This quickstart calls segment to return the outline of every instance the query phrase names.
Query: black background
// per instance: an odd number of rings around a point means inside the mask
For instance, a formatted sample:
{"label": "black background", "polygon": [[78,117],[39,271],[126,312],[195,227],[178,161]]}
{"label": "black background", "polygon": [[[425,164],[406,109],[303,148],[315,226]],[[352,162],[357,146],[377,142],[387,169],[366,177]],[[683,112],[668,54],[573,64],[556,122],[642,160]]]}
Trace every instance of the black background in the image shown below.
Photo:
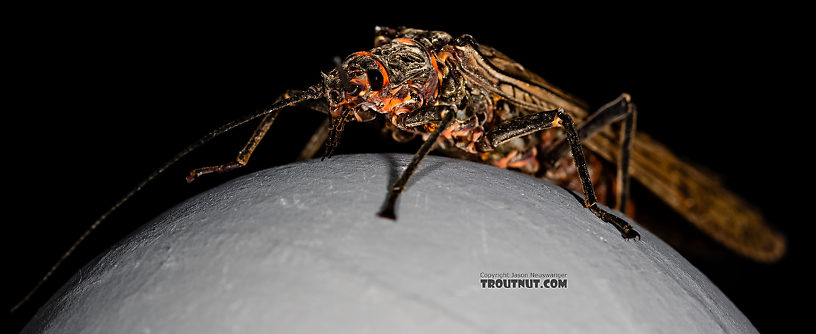
{"label": "black background", "polygon": [[[10,307],[39,279],[93,220],[168,158],[215,127],[266,106],[287,88],[303,88],[319,81],[321,71],[331,70],[333,57],[371,48],[374,25],[401,25],[473,35],[477,41],[497,48],[547,80],[597,107],[627,91],[639,106],[638,130],[649,133],[679,154],[722,176],[727,186],[762,210],[771,224],[789,236],[789,255],[776,265],[758,264],[732,257],[714,259],[690,258],[733,301],[761,332],[776,332],[797,322],[793,301],[804,296],[809,254],[810,217],[808,144],[809,111],[801,102],[809,93],[798,79],[811,80],[804,66],[804,25],[795,19],[796,9],[738,8],[618,8],[611,10],[495,7],[468,10],[407,3],[400,9],[371,8],[363,13],[352,7],[332,8],[317,16],[311,8],[248,11],[252,15],[215,8],[75,8],[9,11],[6,15],[17,19],[6,28],[3,149],[4,208],[4,307]],[[8,317],[7,324],[17,331],[44,301],[82,265],[152,217],[198,192],[240,175],[291,161],[322,118],[302,109],[283,114],[245,169],[186,185],[183,174],[191,168],[232,160],[254,127],[249,125],[206,146],[173,168],[112,216],[20,312]],[[399,151],[412,153],[418,144],[392,144],[370,126],[349,126],[338,153]]]}

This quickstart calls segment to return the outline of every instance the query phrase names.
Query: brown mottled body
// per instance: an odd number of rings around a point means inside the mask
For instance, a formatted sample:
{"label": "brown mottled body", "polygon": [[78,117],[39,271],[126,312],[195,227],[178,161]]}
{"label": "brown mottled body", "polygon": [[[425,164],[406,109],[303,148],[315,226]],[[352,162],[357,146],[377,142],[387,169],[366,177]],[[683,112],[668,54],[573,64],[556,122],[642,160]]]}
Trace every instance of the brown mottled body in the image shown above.
{"label": "brown mottled body", "polygon": [[[556,145],[564,142],[563,133],[554,128],[512,139],[487,152],[480,152],[477,143],[482,135],[504,121],[546,110],[562,108],[580,124],[592,115],[586,103],[562,91],[495,49],[476,43],[467,35],[455,39],[446,33],[405,28],[393,29],[379,28],[375,41],[378,46],[389,45],[395,39],[410,39],[422,45],[436,63],[440,78],[440,91],[427,97],[429,103],[460,103],[453,126],[443,134],[437,147],[447,155],[488,163],[501,168],[510,168],[541,177],[576,191],[583,189],[572,160],[562,146],[560,154],[551,152]],[[785,251],[785,237],[766,226],[760,212],[723,187],[717,178],[682,160],[644,133],[634,134],[629,172],[633,177],[698,228],[722,244],[743,255],[759,261],[770,262],[780,258]],[[613,198],[620,195],[614,171],[608,164],[616,164],[620,153],[621,133],[607,126],[582,142],[589,150],[586,155],[590,173],[599,201],[611,204]],[[394,139],[404,141],[416,133],[426,138],[433,129],[428,126],[410,127],[389,112]]]}

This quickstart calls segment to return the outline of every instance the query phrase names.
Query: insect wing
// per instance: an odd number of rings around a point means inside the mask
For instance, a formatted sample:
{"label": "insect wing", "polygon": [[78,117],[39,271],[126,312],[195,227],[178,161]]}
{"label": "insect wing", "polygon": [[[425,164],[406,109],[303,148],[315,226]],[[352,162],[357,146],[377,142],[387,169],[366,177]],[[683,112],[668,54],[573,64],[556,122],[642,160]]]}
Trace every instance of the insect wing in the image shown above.
{"label": "insect wing", "polygon": [[[760,262],[772,262],[778,260],[786,251],[786,238],[768,226],[760,212],[723,186],[717,177],[680,159],[663,145],[654,140],[646,134],[637,132],[635,137],[631,154],[630,169],[631,176],[637,180],[691,223],[714,239],[740,254]],[[526,84],[513,84],[513,90],[522,89],[549,104],[561,106],[579,122],[590,115],[586,103],[562,91],[493,48],[477,44],[476,49],[483,60],[496,72],[526,82]],[[620,148],[620,133],[607,127],[586,141],[585,146],[609,162],[616,163]],[[513,82],[511,78],[502,81]]]}
{"label": "insect wing", "polygon": [[[736,195],[726,189],[716,177],[705,171],[681,160],[664,146],[644,133],[637,133],[631,154],[630,172],[633,177],[698,228],[722,244],[743,255],[761,262],[772,262],[777,260],[784,254],[786,246],[785,237],[768,226],[760,212]],[[608,161],[615,161],[619,151],[618,139],[616,133],[607,129],[585,142],[585,146]]]}

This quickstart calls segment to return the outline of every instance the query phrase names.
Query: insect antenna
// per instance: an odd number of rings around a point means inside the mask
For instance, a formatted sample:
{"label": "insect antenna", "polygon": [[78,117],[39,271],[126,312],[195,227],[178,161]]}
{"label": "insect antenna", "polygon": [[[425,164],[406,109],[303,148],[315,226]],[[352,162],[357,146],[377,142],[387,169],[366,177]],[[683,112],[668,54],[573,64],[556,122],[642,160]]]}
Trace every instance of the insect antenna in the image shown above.
{"label": "insect antenna", "polygon": [[304,91],[295,93],[291,96],[277,102],[258,112],[243,117],[226,124],[204,136],[178,153],[159,168],[155,170],[105,212],[92,224],[83,233],[57,261],[32,289],[16,304],[9,310],[10,314],[14,312],[26,303],[53,274],[61,265],[92,232],[115,211],[143,188],[167,169],[172,166],[184,157],[214,138],[244,124],[260,117],[275,113],[288,106],[293,106],[305,101],[319,98],[322,95],[323,89],[322,85],[315,85]]}

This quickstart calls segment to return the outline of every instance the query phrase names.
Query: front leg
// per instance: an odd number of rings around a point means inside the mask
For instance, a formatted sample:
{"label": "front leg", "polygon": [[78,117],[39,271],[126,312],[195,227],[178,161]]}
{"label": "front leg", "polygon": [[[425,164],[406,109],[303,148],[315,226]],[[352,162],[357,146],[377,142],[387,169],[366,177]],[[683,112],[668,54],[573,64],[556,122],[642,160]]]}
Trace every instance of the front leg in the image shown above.
{"label": "front leg", "polygon": [[[280,110],[276,111],[265,116],[241,151],[238,154],[235,161],[218,165],[202,167],[191,170],[186,178],[188,183],[192,182],[201,176],[213,173],[224,173],[245,166],[248,162],[251,156],[266,134],[274,122]],[[305,160],[311,157],[316,150],[315,145],[321,145],[325,138],[325,133],[319,130],[313,137],[307,145],[301,155]],[[328,107],[325,102],[312,100],[300,103],[301,106],[327,114],[328,114]],[[302,93],[295,90],[290,90],[277,98],[276,103]],[[318,142],[317,144],[312,142]]]}
{"label": "front leg", "polygon": [[561,127],[565,130],[566,135],[582,186],[584,195],[584,206],[605,222],[609,223],[617,228],[625,239],[640,238],[639,233],[634,230],[632,226],[622,219],[600,208],[590,178],[582,148],[580,142],[580,138],[575,128],[572,118],[562,109],[546,111],[508,120],[499,124],[481,137],[477,144],[477,148],[484,153],[492,150],[508,140],[553,127]]}
{"label": "front leg", "polygon": [[[377,214],[381,217],[396,220],[395,209],[395,205],[399,196],[404,190],[410,178],[416,170],[423,159],[427,156],[442,133],[452,124],[454,117],[454,112],[446,108],[426,108],[428,109],[418,110],[408,117],[402,118],[403,125],[407,123],[414,124],[413,122],[426,124],[438,119],[439,123],[436,125],[434,130],[415,154],[409,164],[398,179],[392,186],[386,199],[386,203],[382,211]],[[412,117],[416,115],[425,115],[419,119],[413,120]]]}

